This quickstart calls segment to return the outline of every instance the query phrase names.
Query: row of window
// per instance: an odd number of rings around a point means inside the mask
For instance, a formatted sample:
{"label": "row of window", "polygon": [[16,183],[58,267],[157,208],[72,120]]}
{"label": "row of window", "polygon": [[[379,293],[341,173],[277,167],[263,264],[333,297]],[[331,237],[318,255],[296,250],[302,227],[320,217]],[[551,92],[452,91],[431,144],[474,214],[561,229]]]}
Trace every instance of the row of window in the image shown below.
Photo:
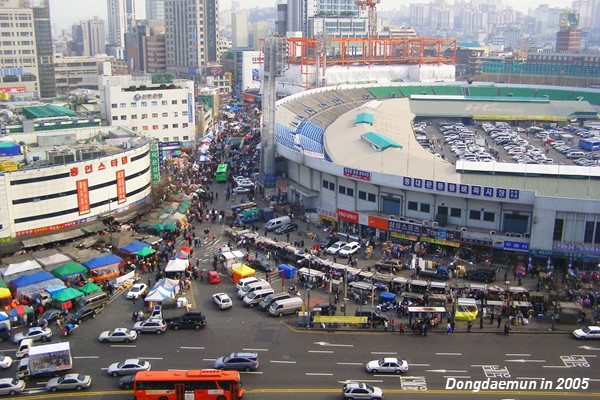
{"label": "row of window", "polygon": [[[159,130],[159,125],[155,125],[149,126],[145,125],[147,126],[142,126],[139,128],[141,131],[158,130]],[[162,128],[160,128],[164,130],[169,129],[177,129],[179,128],[179,124],[172,124],[170,127],[169,124],[162,124]],[[188,128],[188,123],[184,123],[183,125],[182,123],[182,128]],[[138,127],[131,128],[135,131],[138,131]]]}
{"label": "row of window", "polygon": [[33,32],[27,31],[24,32],[3,32],[1,33],[1,37],[7,37],[5,38],[12,37],[31,37]]}
{"label": "row of window", "polygon": [[32,16],[28,13],[22,14],[18,13],[14,14],[1,13],[3,14],[0,14],[0,19],[1,21],[20,20],[31,20]]}
{"label": "row of window", "polygon": [[[123,103],[116,104],[118,103],[112,103],[110,107],[114,109],[119,108],[127,108],[127,103],[123,102]],[[146,101],[141,101],[140,104],[141,107],[146,107],[148,106],[148,102]],[[137,107],[138,102],[131,102],[129,106],[133,108]],[[161,106],[167,106],[168,104],[168,100],[162,100],[161,102]],[[158,101],[151,101],[149,106],[158,106]],[[171,100],[171,105],[176,105],[178,104],[178,100],[174,99],[176,100]],[[187,99],[182,99],[180,104],[187,104]]]}
{"label": "row of window", "polygon": [[[180,116],[178,112],[173,112],[171,116],[169,116],[169,113],[165,112],[160,115],[164,118],[168,118],[170,117],[175,118]],[[127,115],[123,115],[119,116],[118,115],[114,115],[111,119],[115,121],[120,120],[128,120]],[[157,118],[159,117],[159,113],[152,113],[150,118]],[[138,119],[138,114],[134,114],[130,116],[132,120],[134,120]],[[148,114],[141,114],[141,118],[139,119],[146,119],[148,118]],[[187,116],[189,112],[185,111],[180,114],[183,116]]]}
{"label": "row of window", "polygon": [[[600,221],[585,221],[584,234],[583,242],[585,243],[600,244]],[[556,218],[555,220],[553,234],[553,241],[563,241],[563,237],[565,221],[563,218]]]}
{"label": "row of window", "polygon": [[[473,220],[489,222],[495,222],[495,213],[491,212],[487,212],[482,210],[469,210],[469,220]],[[441,215],[453,217],[458,218],[462,218],[462,210],[458,208],[443,206],[438,206],[437,211],[437,215]],[[431,209],[430,204],[426,203],[420,203],[413,201],[409,201],[407,205],[408,210],[420,212],[425,213],[429,213]]]}
{"label": "row of window", "polygon": [[[376,202],[376,194],[358,190],[358,199],[372,202]],[[354,189],[352,188],[340,185],[338,187],[338,193],[351,197],[355,197]],[[328,190],[335,191],[335,183],[327,180],[323,179],[322,186],[323,188]]]}
{"label": "row of window", "polygon": [[29,54],[33,54],[33,50],[27,49],[23,50],[3,50],[2,54],[6,55],[10,55]]}

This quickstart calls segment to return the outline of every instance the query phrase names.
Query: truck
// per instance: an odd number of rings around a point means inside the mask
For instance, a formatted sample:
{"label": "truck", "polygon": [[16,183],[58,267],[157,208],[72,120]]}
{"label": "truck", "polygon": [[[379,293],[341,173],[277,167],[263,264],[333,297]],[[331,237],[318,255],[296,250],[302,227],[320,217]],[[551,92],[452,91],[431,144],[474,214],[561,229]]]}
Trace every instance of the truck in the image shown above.
{"label": "truck", "polygon": [[72,359],[69,341],[36,346],[32,347],[29,351],[28,357],[23,358],[19,363],[17,373],[17,378],[25,380],[46,376],[56,376],[61,375],[72,368]]}
{"label": "truck", "polygon": [[435,269],[422,269],[418,272],[418,276],[422,278],[429,278],[443,280],[449,280],[452,276],[452,272],[448,266],[439,266]]}

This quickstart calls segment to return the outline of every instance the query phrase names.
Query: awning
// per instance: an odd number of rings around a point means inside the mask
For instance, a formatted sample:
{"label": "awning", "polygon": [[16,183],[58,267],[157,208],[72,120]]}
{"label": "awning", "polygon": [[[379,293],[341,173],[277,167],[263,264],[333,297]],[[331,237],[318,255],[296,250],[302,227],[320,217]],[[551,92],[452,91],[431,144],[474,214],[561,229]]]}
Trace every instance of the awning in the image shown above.
{"label": "awning", "polygon": [[303,196],[304,197],[309,198],[313,197],[317,197],[319,196],[319,192],[310,189],[291,181],[292,180],[286,179],[285,178],[285,182],[287,186]]}
{"label": "awning", "polygon": [[101,231],[107,229],[106,225],[101,221],[94,221],[94,222],[87,224],[83,227],[80,229],[86,233],[93,233]]}
{"label": "awning", "polygon": [[128,221],[134,218],[138,215],[137,211],[130,211],[113,217],[114,221],[119,222],[123,222]]}
{"label": "awning", "polygon": [[82,229],[75,229],[67,231],[45,236],[27,239],[25,239],[21,242],[24,248],[29,248],[37,246],[60,241],[67,240],[82,236],[85,234]]}

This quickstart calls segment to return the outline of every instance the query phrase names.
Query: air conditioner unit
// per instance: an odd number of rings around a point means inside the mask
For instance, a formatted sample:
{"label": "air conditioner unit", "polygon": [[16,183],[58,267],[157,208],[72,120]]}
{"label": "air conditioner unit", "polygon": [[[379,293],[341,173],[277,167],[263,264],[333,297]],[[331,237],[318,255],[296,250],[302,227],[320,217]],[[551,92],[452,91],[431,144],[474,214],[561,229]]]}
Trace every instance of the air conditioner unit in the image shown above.
{"label": "air conditioner unit", "polygon": [[467,231],[467,227],[461,227],[461,231],[464,232],[466,232]]}
{"label": "air conditioner unit", "polygon": [[440,224],[436,221],[433,221],[431,224],[432,227],[438,227],[439,225]]}
{"label": "air conditioner unit", "polygon": [[489,234],[492,235],[496,235],[496,231],[490,231]]}
{"label": "air conditioner unit", "polygon": [[507,235],[506,236],[510,237],[514,237],[514,233],[510,232],[509,232],[505,234]]}
{"label": "air conditioner unit", "polygon": [[406,221],[406,218],[402,216],[401,215],[398,219],[401,221]]}
{"label": "air conditioner unit", "polygon": [[530,233],[524,233],[524,237],[527,238],[529,238],[530,237]]}
{"label": "air conditioner unit", "polygon": [[422,225],[425,226],[430,226],[431,224],[429,220],[423,220]]}
{"label": "air conditioner unit", "polygon": [[398,220],[398,217],[395,215],[389,215],[389,220]]}
{"label": "air conditioner unit", "polygon": [[412,219],[408,219],[409,224],[410,223],[414,223],[415,221]]}
{"label": "air conditioner unit", "polygon": [[520,233],[515,233],[515,236],[518,237],[522,237],[524,236]]}

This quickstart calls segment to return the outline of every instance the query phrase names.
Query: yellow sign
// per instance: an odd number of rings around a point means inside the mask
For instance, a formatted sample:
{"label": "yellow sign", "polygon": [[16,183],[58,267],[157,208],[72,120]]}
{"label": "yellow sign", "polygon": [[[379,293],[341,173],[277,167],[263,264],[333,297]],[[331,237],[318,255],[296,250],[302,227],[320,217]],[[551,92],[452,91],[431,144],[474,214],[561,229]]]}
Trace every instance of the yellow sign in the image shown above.
{"label": "yellow sign", "polygon": [[366,324],[368,320],[368,317],[346,316],[314,316],[314,322],[316,323],[335,324],[333,323],[342,324]]}
{"label": "yellow sign", "polygon": [[9,243],[13,240],[12,239],[11,237],[3,237],[5,238],[0,238],[0,243]]}
{"label": "yellow sign", "polygon": [[445,240],[421,236],[420,239],[422,241],[440,245],[444,245],[454,247],[460,247],[460,243],[456,242],[447,241]]}
{"label": "yellow sign", "polygon": [[395,232],[391,231],[393,232],[390,232],[390,235],[395,238],[403,239],[408,240],[415,241],[419,240],[417,236],[404,233]]}

